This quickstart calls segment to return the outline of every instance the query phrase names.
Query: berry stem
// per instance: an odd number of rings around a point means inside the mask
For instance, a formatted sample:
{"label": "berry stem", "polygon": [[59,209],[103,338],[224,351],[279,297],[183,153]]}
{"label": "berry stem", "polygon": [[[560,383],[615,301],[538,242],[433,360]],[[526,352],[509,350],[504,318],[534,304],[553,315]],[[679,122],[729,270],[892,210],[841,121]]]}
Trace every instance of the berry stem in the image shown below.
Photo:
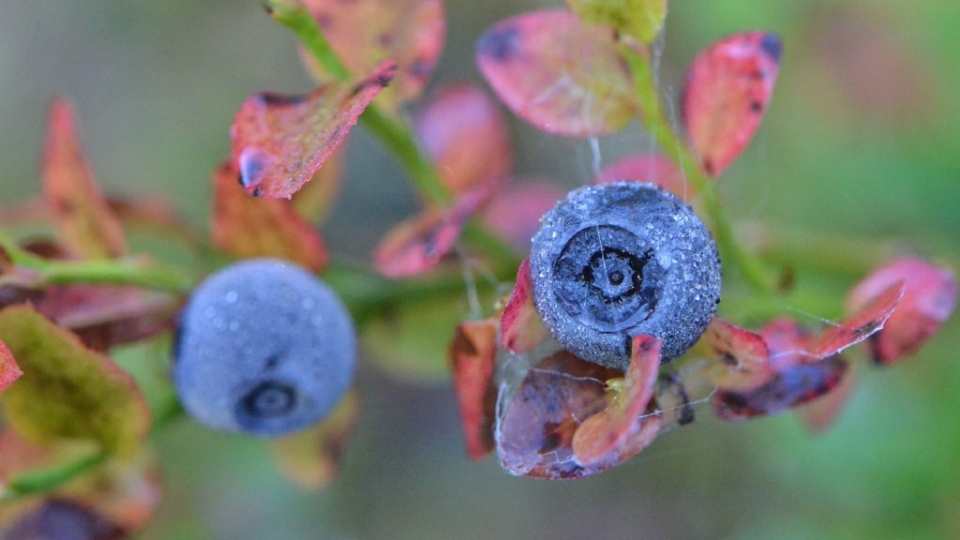
{"label": "berry stem", "polygon": [[[448,206],[454,198],[443,184],[435,167],[422,150],[408,123],[373,102],[365,110],[359,120],[390,150],[405,169],[415,191],[428,203],[442,207]],[[267,10],[273,18],[288,28],[307,49],[331,78],[341,81],[349,80],[353,77],[324,36],[312,14],[298,2],[287,0],[271,0],[267,2]],[[519,258],[505,243],[478,224],[474,219],[465,226],[463,238],[481,249],[500,263],[512,263],[514,269],[519,263]]]}
{"label": "berry stem", "polygon": [[72,480],[89,472],[106,462],[109,455],[105,452],[100,451],[65,463],[58,464],[52,467],[31,471],[13,478],[6,484],[0,485],[0,502],[8,502],[32,495],[48,492]]}
{"label": "berry stem", "polygon": [[[40,257],[21,248],[12,237],[0,230],[0,247],[14,265],[33,272],[37,276],[28,276],[26,285],[33,286],[72,283],[96,283],[122,285],[131,285],[170,292],[185,294],[189,291],[195,280],[178,268],[155,264],[142,257],[129,257],[121,259],[87,260],[51,260]],[[16,283],[15,275],[10,281]]]}
{"label": "berry stem", "polygon": [[777,280],[769,268],[752,253],[739,244],[716,193],[715,185],[701,170],[699,162],[687,146],[674,131],[664,111],[663,101],[657,87],[649,58],[648,48],[639,49],[623,44],[620,49],[631,69],[634,79],[634,86],[637,94],[636,111],[637,117],[669,159],[673,159],[690,183],[694,195],[699,195],[704,209],[712,224],[723,262],[733,265],[739,269],[743,277],[754,289],[771,295],[777,290]]}

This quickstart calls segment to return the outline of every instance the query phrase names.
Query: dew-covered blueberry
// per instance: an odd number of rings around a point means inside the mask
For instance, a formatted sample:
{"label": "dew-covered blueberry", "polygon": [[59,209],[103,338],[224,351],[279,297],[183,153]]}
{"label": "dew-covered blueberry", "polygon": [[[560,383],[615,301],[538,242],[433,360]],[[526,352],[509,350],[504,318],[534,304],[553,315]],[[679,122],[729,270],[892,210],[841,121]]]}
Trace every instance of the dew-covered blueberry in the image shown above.
{"label": "dew-covered blueberry", "polygon": [[625,371],[629,363],[632,337],[639,334],[654,335],[662,340],[662,360],[666,361],[684,353],[703,333],[716,311],[721,289],[721,269],[716,245],[710,233],[689,206],[676,196],[651,184],[629,181],[587,186],[573,191],[542,217],[540,229],[533,238],[530,259],[531,275],[537,311],[554,337],[569,350],[584,359],[605,366]]}
{"label": "dew-covered blueberry", "polygon": [[194,290],[181,315],[172,373],[175,386],[185,410],[201,423],[217,429],[267,436],[277,436],[309,426],[327,415],[339,402],[351,384],[356,362],[355,331],[350,316],[333,291],[313,275],[294,264],[280,260],[254,259],[233,264],[211,275]]}

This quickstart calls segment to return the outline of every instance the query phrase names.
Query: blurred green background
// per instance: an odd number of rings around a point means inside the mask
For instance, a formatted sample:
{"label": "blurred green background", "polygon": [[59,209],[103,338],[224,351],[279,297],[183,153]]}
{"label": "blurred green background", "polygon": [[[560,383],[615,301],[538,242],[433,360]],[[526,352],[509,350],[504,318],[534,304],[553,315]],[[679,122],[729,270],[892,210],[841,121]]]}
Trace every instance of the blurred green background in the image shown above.
{"label": "blurred green background", "polygon": [[[302,492],[279,478],[261,441],[212,433],[185,420],[173,424],[155,440],[164,475],[165,499],[143,539],[413,538],[868,539],[960,538],[960,318],[955,317],[916,359],[889,370],[865,370],[848,409],[825,436],[810,438],[790,414],[735,426],[714,421],[705,408],[696,424],[665,436],[630,462],[594,478],[562,484],[508,477],[493,460],[471,464],[464,456],[453,394],[448,385],[417,385],[393,379],[366,362],[358,382],[365,403],[360,428],[347,453],[341,478],[323,493]],[[664,92],[676,96],[685,67],[702,46],[737,30],[770,29],[783,35],[785,50],[777,91],[757,140],[722,179],[733,218],[787,225],[802,231],[896,238],[908,250],[956,261],[960,254],[960,4],[953,0],[902,2],[885,0],[702,0],[671,2],[660,76]],[[205,227],[210,169],[228,154],[228,124],[245,95],[262,89],[299,93],[310,88],[290,35],[266,16],[257,0],[74,0],[69,2],[1,0],[0,5],[0,193],[4,204],[36,193],[37,164],[47,104],[57,94],[75,98],[85,147],[105,190],[123,193],[160,193],[177,201],[192,222]],[[324,229],[334,250],[363,258],[389,225],[413,210],[414,200],[393,160],[359,128],[351,138],[343,197]],[[562,2],[448,0],[448,44],[432,86],[457,79],[480,80],[472,61],[473,43],[485,27],[502,18],[531,9],[560,6]],[[586,141],[546,137],[511,118],[519,174],[548,176],[571,188],[590,176],[592,154]],[[636,127],[600,142],[604,161],[651,146],[648,138]]]}

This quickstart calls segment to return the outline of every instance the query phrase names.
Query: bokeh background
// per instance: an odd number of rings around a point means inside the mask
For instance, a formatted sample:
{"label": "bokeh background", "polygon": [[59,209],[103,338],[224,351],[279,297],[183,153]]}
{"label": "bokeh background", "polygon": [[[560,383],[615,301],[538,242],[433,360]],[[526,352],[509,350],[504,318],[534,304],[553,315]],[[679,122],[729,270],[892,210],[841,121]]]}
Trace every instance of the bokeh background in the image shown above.
{"label": "bokeh background", "polygon": [[[592,479],[560,484],[508,477],[493,460],[471,464],[464,456],[453,394],[447,383],[419,384],[394,378],[366,360],[358,383],[364,399],[362,423],[348,450],[340,480],[320,493],[303,492],[280,478],[262,441],[212,433],[184,419],[154,438],[164,476],[165,499],[142,539],[412,538],[869,539],[960,538],[960,318],[956,318],[912,361],[888,370],[865,370],[848,408],[830,432],[814,439],[789,414],[739,425],[721,424],[703,410],[698,423],[667,435],[628,463]],[[785,50],[777,91],[757,140],[723,178],[724,195],[734,218],[790,227],[801,232],[895,239],[903,248],[947,260],[960,261],[960,6],[955,0],[904,2],[887,0],[702,0],[670,2],[660,75],[664,92],[676,96],[685,67],[699,49],[725,34],[748,29],[770,29],[783,35]],[[260,90],[307,91],[311,83],[299,64],[292,36],[266,16],[257,0],[31,0],[0,0],[0,200],[6,204],[37,192],[38,159],[47,104],[55,95],[72,95],[79,112],[83,141],[104,189],[121,193],[159,193],[178,202],[190,222],[205,228],[211,168],[228,154],[228,124],[245,95]],[[363,259],[388,226],[413,210],[415,203],[394,160],[359,127],[351,136],[344,193],[324,230],[334,251]],[[529,9],[560,6],[563,2],[448,0],[448,44],[432,86],[455,80],[481,81],[472,61],[473,43],[487,25]],[[590,176],[592,155],[586,141],[547,137],[511,118],[518,172],[574,187]],[[599,142],[604,161],[651,146],[637,127]]]}

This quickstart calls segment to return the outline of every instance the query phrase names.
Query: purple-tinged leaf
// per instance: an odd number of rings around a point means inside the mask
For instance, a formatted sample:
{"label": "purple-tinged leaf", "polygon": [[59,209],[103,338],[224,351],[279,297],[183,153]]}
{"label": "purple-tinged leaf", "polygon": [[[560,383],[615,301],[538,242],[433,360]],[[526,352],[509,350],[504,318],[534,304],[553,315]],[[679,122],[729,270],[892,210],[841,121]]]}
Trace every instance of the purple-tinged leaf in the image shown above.
{"label": "purple-tinged leaf", "polygon": [[625,64],[619,54],[612,29],[586,26],[571,12],[564,10],[546,10],[523,14],[499,23],[488,30],[477,43],[476,60],[481,73],[500,98],[514,113],[543,131],[553,134],[584,137],[605,135],[622,129],[632,116],[631,99],[631,80]]}

